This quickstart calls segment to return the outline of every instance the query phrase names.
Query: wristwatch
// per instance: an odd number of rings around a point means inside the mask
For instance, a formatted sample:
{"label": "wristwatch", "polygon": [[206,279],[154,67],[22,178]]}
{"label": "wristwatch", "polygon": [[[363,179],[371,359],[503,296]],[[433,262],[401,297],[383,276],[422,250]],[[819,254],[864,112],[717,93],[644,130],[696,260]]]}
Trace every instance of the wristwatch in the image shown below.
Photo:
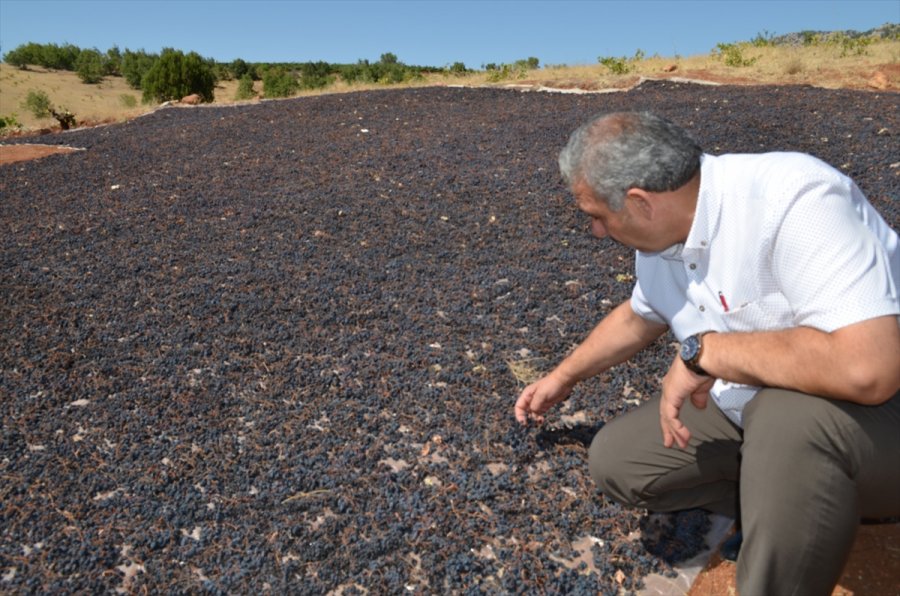
{"label": "wristwatch", "polygon": [[680,349],[680,356],[686,367],[690,370],[697,374],[705,376],[709,376],[707,372],[698,364],[703,350],[703,344],[702,339],[704,335],[711,332],[707,331],[702,333],[695,334],[686,338],[682,343]]}

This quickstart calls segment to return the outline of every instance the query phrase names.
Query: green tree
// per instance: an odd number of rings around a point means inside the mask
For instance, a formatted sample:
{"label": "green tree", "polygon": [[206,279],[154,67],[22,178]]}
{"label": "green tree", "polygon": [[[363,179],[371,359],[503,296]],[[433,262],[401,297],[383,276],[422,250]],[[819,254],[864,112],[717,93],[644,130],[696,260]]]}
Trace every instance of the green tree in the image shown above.
{"label": "green tree", "polygon": [[111,76],[122,76],[122,67],[123,57],[119,47],[115,45],[108,49],[104,58],[104,75]]}
{"label": "green tree", "polygon": [[280,67],[271,67],[264,72],[263,79],[263,94],[267,98],[289,97],[293,95],[298,91],[300,86],[295,76],[284,69]]}
{"label": "green tree", "polygon": [[247,72],[244,75],[240,77],[235,97],[236,100],[245,100],[250,99],[256,96],[253,86],[253,79]]}
{"label": "green tree", "polygon": [[29,65],[40,65],[43,60],[42,56],[43,46],[33,42],[20,45],[4,55],[4,61],[9,64],[24,70]]}
{"label": "green tree", "polygon": [[304,89],[315,89],[327,87],[333,82],[332,68],[330,64],[323,61],[317,62],[309,62],[305,63],[300,66],[300,87]]}
{"label": "green tree", "polygon": [[81,52],[80,48],[72,44],[67,43],[62,46],[55,44],[45,44],[42,48],[40,65],[46,68],[51,69],[72,71],[76,70],[76,63]]}
{"label": "green tree", "polygon": [[96,49],[83,49],[76,62],[76,72],[79,78],[86,84],[96,84],[102,81],[105,71],[104,56]]}
{"label": "green tree", "polygon": [[126,49],[122,57],[122,74],[130,87],[134,89],[140,89],[144,75],[151,69],[153,65],[160,57],[155,54],[149,54],[142,49],[136,52]]}
{"label": "green tree", "polygon": [[466,74],[467,70],[465,64],[462,62],[455,62],[449,67],[448,71],[452,74],[457,75],[462,75]]}
{"label": "green tree", "polygon": [[233,77],[240,80],[243,76],[249,74],[250,69],[247,63],[243,59],[237,58],[230,65],[230,70]]}
{"label": "green tree", "polygon": [[186,55],[182,52],[171,48],[165,48],[158,59],[142,78],[143,103],[162,102],[179,99],[192,94],[198,94],[205,103],[213,101],[216,78],[210,61],[205,60],[194,51]]}

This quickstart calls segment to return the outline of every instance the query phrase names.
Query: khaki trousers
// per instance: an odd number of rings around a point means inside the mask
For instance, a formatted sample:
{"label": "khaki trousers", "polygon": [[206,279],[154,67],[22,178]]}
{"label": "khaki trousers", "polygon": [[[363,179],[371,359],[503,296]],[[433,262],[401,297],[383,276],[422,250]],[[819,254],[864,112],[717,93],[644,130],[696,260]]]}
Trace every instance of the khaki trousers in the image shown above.
{"label": "khaki trousers", "polygon": [[658,398],[608,423],[596,434],[590,449],[589,464],[592,477],[603,492],[620,503],[657,511],[673,511],[698,507],[740,519],[744,540],[738,560],[738,589],[741,596],[791,595],[830,595],[842,573],[861,518],[881,519],[900,516],[900,392],[881,406],[866,406],[777,389],[764,389],[748,404],[743,413],[744,431],[730,422],[711,400],[704,411],[687,404],[681,417],[693,435],[687,449],[664,448],[661,436]]}

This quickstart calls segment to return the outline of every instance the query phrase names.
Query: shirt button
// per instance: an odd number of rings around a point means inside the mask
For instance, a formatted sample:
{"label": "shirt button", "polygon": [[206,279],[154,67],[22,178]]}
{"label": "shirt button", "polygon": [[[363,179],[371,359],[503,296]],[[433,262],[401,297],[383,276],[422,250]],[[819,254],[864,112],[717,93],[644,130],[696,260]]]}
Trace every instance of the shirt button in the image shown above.
{"label": "shirt button", "polygon": [[701,312],[705,312],[705,306],[701,305],[700,307],[699,305],[699,309]]}
{"label": "shirt button", "polygon": [[707,245],[707,241],[703,240],[705,241],[701,241],[701,246],[706,247]]}
{"label": "shirt button", "polygon": [[689,267],[691,270],[695,270],[697,267],[698,266],[694,263],[691,263],[689,266]]}

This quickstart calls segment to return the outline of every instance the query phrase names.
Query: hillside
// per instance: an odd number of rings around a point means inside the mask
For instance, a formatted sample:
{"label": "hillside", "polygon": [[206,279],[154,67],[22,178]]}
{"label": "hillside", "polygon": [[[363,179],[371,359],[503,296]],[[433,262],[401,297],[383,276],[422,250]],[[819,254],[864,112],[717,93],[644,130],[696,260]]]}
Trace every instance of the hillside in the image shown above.
{"label": "hillside", "polygon": [[[734,85],[807,85],[834,88],[900,91],[900,41],[897,31],[900,26],[891,24],[865,32],[803,32],[775,37],[760,36],[755,40],[733,44],[720,44],[709,53],[688,57],[647,57],[639,50],[631,57],[599,57],[604,63],[576,66],[546,66],[529,70],[514,69],[499,76],[497,72],[478,72],[461,75],[446,73],[427,73],[419,80],[402,86],[512,86],[528,89],[548,88],[579,91],[596,91],[631,88],[643,79],[684,79]],[[48,70],[32,66],[25,70],[0,63],[0,117],[13,117],[21,125],[19,133],[31,134],[53,128],[54,120],[36,118],[21,105],[30,90],[45,91],[56,106],[68,108],[82,125],[126,120],[153,110],[158,106],[140,104],[141,92],[130,88],[121,77],[108,77],[96,85],[83,84],[73,72]],[[224,80],[216,84],[214,104],[235,104],[236,80]],[[339,80],[323,90],[301,93],[307,95],[386,88],[377,84],[345,84]],[[257,81],[257,91],[262,94],[262,83]]]}

